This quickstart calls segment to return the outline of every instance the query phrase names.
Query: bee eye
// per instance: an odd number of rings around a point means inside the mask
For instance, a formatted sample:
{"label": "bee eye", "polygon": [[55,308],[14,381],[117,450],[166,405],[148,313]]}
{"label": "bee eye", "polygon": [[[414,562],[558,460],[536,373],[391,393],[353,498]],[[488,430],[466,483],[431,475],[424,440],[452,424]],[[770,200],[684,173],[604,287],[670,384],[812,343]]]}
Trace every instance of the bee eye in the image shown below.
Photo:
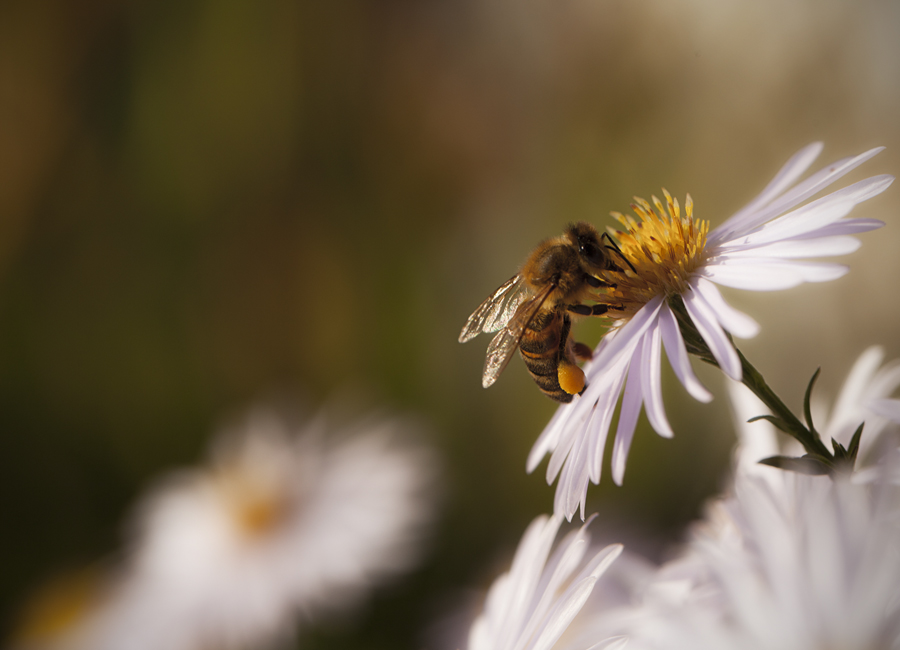
{"label": "bee eye", "polygon": [[592,242],[581,242],[580,247],[580,254],[589,262],[597,265],[601,265],[603,261],[603,254],[600,248]]}

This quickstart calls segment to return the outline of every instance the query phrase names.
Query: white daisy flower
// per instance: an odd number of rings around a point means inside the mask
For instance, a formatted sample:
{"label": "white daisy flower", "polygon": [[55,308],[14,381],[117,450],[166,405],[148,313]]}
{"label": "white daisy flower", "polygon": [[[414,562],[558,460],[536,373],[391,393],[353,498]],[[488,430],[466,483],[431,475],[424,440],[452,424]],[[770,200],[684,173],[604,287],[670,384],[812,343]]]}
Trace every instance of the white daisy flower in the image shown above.
{"label": "white daisy flower", "polygon": [[433,511],[435,460],[422,446],[410,446],[400,422],[386,420],[360,426],[331,443],[323,438],[320,423],[297,433],[269,411],[254,412],[242,427],[222,437],[214,448],[209,466],[175,475],[151,493],[140,510],[126,575],[107,604],[79,629],[80,648],[95,650],[177,650],[256,647],[290,636],[296,617],[349,606],[367,594],[376,583],[410,566],[419,556],[421,537]]}
{"label": "white daisy flower", "polygon": [[[557,642],[585,603],[598,579],[622,551],[622,545],[609,545],[583,562],[591,542],[586,529],[590,521],[566,536],[550,556],[552,546],[562,522],[562,516],[539,516],[530,524],[518,546],[510,571],[500,576],[488,591],[483,613],[472,623],[467,650],[547,650],[558,647]],[[592,647],[610,649],[623,647],[620,639],[608,639]]]}
{"label": "white daisy flower", "polygon": [[845,218],[855,205],[885,191],[894,178],[884,174],[852,184],[812,202],[803,203],[882,150],[876,149],[837,162],[796,183],[820,152],[823,144],[817,142],[796,153],[757,198],[710,233],[707,222],[694,219],[692,199],[688,195],[683,217],[678,203],[665,191],[666,205],[653,196],[653,205],[639,198],[633,208],[640,219],[616,215],[627,230],[614,234],[632,268],[605,278],[617,286],[597,295],[599,301],[610,306],[607,316],[616,320],[584,369],[588,384],[583,394],[558,410],[535,444],[528,458],[527,471],[533,471],[545,454],[552,453],[547,471],[548,483],[559,477],[554,508],[570,519],[580,505],[583,518],[588,481],[599,483],[605,442],[619,397],[623,395],[611,461],[613,480],[620,485],[635,428],[642,406],[653,428],[665,438],[673,435],[662,402],[660,371],[663,346],[677,377],[693,397],[706,403],[712,396],[693,373],[678,319],[695,330],[726,375],[741,380],[742,363],[728,336],[753,337],[760,329],[754,320],[726,304],[716,285],[760,291],[786,289],[803,283],[833,280],[847,273],[846,266],[806,260],[850,253],[860,245],[851,235],[881,227],[883,222],[867,218]]}
{"label": "white daisy flower", "polygon": [[894,416],[891,404],[900,404],[897,400],[888,399],[900,386],[900,360],[895,360],[883,365],[884,349],[879,346],[872,346],[862,353],[851,370],[830,413],[826,426],[820,428],[826,442],[833,438],[846,447],[858,426],[864,421],[865,427],[860,443],[859,458],[864,459],[869,455],[870,450],[880,445],[880,439],[891,422],[900,422],[900,408]]}
{"label": "white daisy flower", "polygon": [[[847,476],[834,479],[780,472],[782,483],[777,489],[762,477],[737,473],[734,496],[716,503],[710,510],[716,514],[710,526],[698,527],[682,561],[692,566],[691,584],[686,596],[675,602],[647,599],[629,629],[634,648],[650,650],[708,650],[727,648],[742,650],[832,650],[838,648],[900,648],[900,488],[883,479],[869,484],[852,483]],[[666,583],[664,566],[659,583]]]}

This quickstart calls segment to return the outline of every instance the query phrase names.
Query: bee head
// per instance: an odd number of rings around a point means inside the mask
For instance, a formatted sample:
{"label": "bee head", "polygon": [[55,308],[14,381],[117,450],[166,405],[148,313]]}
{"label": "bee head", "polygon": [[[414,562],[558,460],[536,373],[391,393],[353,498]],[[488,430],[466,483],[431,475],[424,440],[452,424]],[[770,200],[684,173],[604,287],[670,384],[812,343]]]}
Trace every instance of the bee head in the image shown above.
{"label": "bee head", "polygon": [[608,269],[610,264],[609,255],[604,246],[600,243],[598,234],[595,228],[589,224],[581,222],[567,226],[566,235],[578,252],[580,258],[589,265],[601,269]]}

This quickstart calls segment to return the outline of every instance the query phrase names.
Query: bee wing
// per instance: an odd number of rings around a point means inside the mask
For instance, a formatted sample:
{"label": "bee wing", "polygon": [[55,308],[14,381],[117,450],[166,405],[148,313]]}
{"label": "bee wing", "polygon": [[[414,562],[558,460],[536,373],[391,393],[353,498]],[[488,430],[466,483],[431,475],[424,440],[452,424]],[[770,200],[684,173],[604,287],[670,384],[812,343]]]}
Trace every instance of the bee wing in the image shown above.
{"label": "bee wing", "polygon": [[460,343],[466,342],[483,332],[494,332],[506,326],[514,316],[522,303],[526,300],[528,292],[524,278],[520,274],[512,277],[487,298],[469,317],[459,336]]}
{"label": "bee wing", "polygon": [[514,315],[498,334],[493,338],[488,347],[482,379],[483,387],[487,388],[494,383],[507,365],[513,354],[518,347],[528,325],[536,315],[551,292],[555,289],[555,285],[550,284],[532,299],[520,305]]}

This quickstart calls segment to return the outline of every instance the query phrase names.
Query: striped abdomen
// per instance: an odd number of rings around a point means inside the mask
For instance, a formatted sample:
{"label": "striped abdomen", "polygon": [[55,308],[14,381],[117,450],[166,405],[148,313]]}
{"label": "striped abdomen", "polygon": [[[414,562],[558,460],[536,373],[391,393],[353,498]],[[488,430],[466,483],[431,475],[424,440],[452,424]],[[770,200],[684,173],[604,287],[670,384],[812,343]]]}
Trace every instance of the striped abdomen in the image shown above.
{"label": "striped abdomen", "polygon": [[549,397],[559,402],[566,403],[570,402],[574,396],[561,389],[558,376],[560,361],[566,353],[565,349],[571,325],[569,317],[552,310],[546,310],[538,313],[526,329],[519,345],[519,350],[528,370],[540,389]]}

